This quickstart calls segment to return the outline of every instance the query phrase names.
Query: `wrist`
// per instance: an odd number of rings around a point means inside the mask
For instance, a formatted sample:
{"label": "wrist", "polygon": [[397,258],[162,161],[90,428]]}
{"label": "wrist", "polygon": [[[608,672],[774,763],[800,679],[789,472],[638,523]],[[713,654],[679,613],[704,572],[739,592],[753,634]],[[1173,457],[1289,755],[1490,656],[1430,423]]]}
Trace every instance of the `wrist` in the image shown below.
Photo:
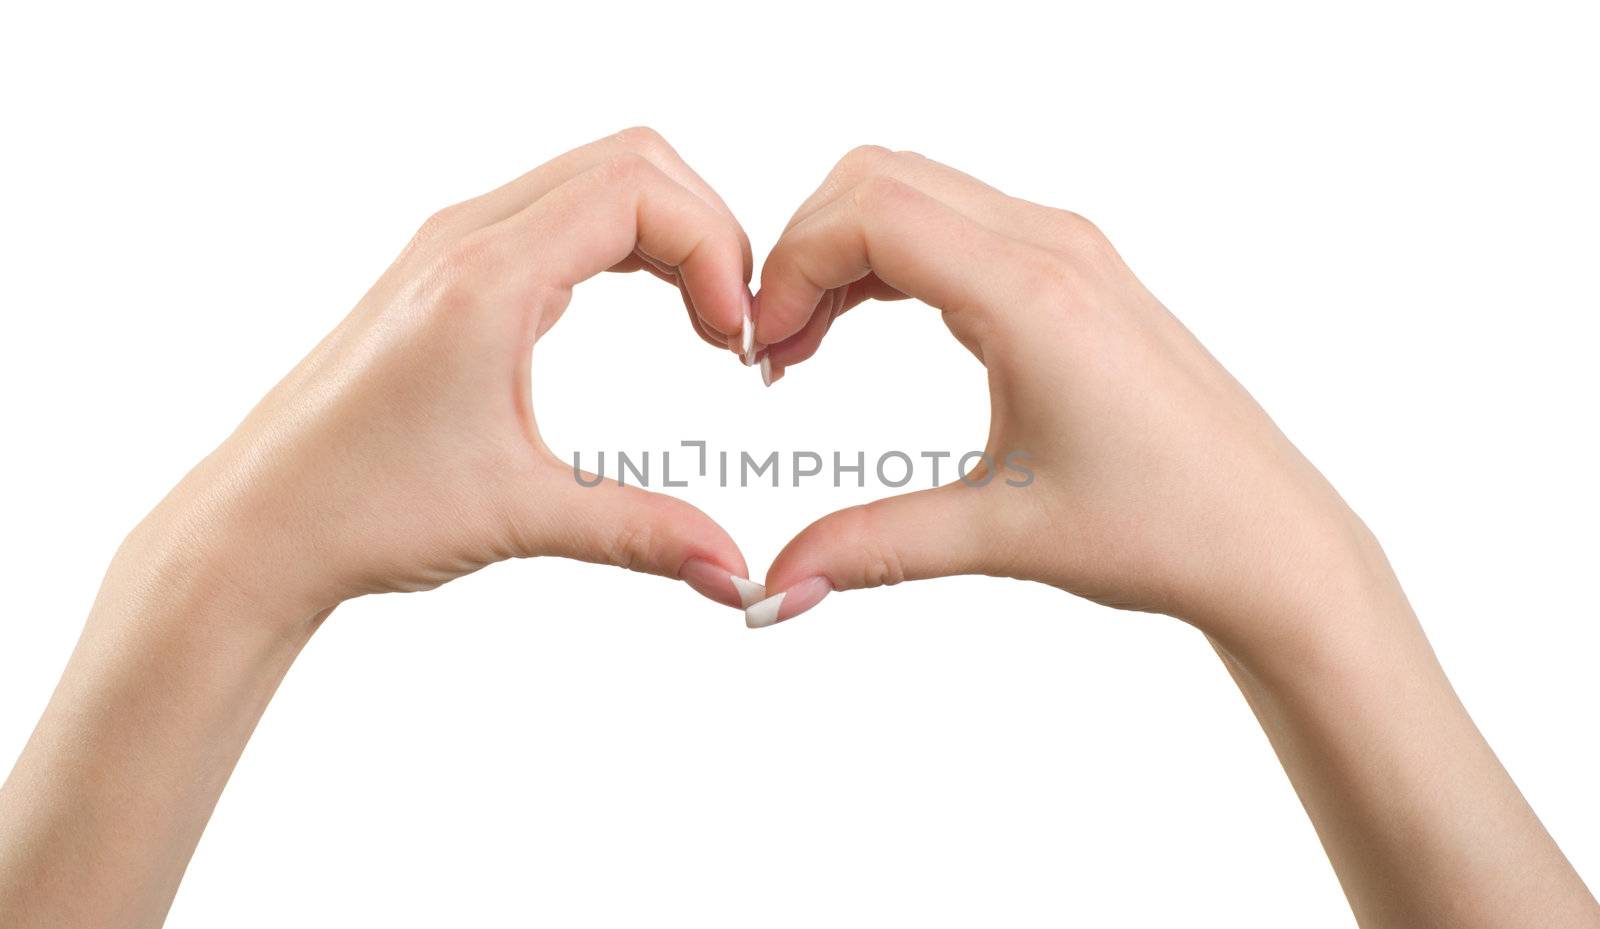
{"label": "wrist", "polygon": [[1305,547],[1303,558],[1286,558],[1274,571],[1284,581],[1276,585],[1257,579],[1255,589],[1272,592],[1254,600],[1242,595],[1224,615],[1208,616],[1196,623],[1231,660],[1264,680],[1280,678],[1302,682],[1329,679],[1355,666],[1372,664],[1373,656],[1412,653],[1415,644],[1428,651],[1426,640],[1407,599],[1377,539],[1355,514],[1347,510],[1319,536],[1320,544]]}
{"label": "wrist", "polygon": [[138,616],[143,626],[202,625],[219,635],[272,648],[283,643],[302,645],[335,605],[312,596],[308,586],[296,583],[292,574],[272,569],[274,559],[252,542],[248,531],[230,528],[221,520],[203,520],[167,509],[165,502],[129,534],[113,558],[94,608],[94,616]]}

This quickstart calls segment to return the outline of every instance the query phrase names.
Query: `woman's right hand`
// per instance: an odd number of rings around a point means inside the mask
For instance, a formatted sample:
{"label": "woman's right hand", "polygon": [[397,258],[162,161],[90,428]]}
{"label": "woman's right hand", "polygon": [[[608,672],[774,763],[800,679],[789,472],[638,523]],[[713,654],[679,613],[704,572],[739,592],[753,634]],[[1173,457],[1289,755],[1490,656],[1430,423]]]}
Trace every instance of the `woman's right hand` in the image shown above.
{"label": "woman's right hand", "polygon": [[683,500],[610,481],[579,485],[572,465],[554,455],[540,436],[530,386],[535,345],[565,312],[575,286],[604,271],[647,270],[680,290],[696,332],[719,348],[736,348],[749,315],[750,247],[743,231],[719,196],[653,131],[636,127],[572,150],[501,187],[436,213],[354,309],[156,509],[129,541],[112,576],[137,589],[156,565],[183,563],[182,574],[210,571],[251,602],[281,602],[294,627],[364,593],[427,589],[505,558],[542,556],[575,558],[683,580],[703,595],[729,606],[742,605],[733,578],[747,574],[739,548],[715,521]]}
{"label": "woman's right hand", "polygon": [[[1315,630],[1325,609],[1398,593],[1379,549],[1360,521],[1244,390],[1143,286],[1096,227],[1078,215],[1009,197],[969,176],[917,155],[866,146],[847,155],[793,218],[764,264],[755,310],[756,334],[776,374],[812,355],[835,316],[865,299],[913,297],[940,309],[950,331],[987,367],[992,411],[986,449],[992,478],[981,488],[962,481],[833,513],[810,526],[784,549],[768,574],[768,591],[789,595],[754,612],[754,622],[790,618],[828,592],[952,574],[989,574],[1041,581],[1112,606],[1174,614],[1231,646]],[[1007,457],[1033,472],[1025,487]]]}

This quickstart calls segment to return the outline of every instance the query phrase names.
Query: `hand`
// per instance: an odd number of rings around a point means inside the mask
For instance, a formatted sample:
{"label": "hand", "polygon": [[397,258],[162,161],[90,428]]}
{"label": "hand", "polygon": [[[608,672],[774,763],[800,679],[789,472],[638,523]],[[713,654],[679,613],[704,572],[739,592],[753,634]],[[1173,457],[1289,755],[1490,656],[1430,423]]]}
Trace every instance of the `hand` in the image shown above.
{"label": "hand", "polygon": [[915,297],[939,309],[952,334],[987,367],[992,409],[985,463],[966,481],[848,509],[813,523],[784,549],[768,574],[768,590],[787,593],[775,618],[793,617],[830,591],[965,573],[999,575],[1044,582],[1112,606],[1171,613],[1231,642],[1314,622],[1313,609],[1392,591],[1377,547],[1358,519],[1237,383],[1138,281],[1098,229],[1078,215],[1012,198],[960,172],[917,155],[867,147],[849,153],[796,213],[764,264],[756,305],[756,335],[776,375],[813,354],[835,316],[864,300]]}
{"label": "hand", "polygon": [[614,483],[585,488],[541,441],[530,396],[530,352],[566,309],[574,285],[602,271],[646,269],[681,288],[695,330],[718,347],[736,346],[749,311],[749,241],[722,201],[656,133],[636,128],[574,150],[490,193],[438,212],[346,319],[268,395],[226,442],[186,478],[135,534],[135,545],[162,551],[195,543],[212,553],[234,542],[239,554],[226,571],[236,586],[299,597],[298,614],[313,615],[360,593],[427,589],[501,559],[552,554],[683,579],[712,599],[735,606],[741,602],[728,577],[747,573],[739,549],[715,522],[683,501]]}
{"label": "hand", "polygon": [[427,589],[505,557],[561,555],[680,578],[719,602],[740,605],[730,576],[746,574],[738,548],[710,518],[681,501],[612,483],[582,487],[540,440],[529,390],[532,347],[565,311],[573,285],[601,271],[644,268],[680,286],[697,332],[720,346],[736,347],[748,319],[750,252],[744,235],[716,195],[653,132],[633,129],[573,151],[499,189],[436,214],[353,311],[131,535],[114,561],[55,695],[0,795],[0,919],[7,927],[159,926],[210,812],[260,714],[301,648],[336,604],[362,593]]}
{"label": "hand", "polygon": [[988,369],[991,404],[988,465],[964,481],[837,512],[809,526],[780,553],[766,579],[773,596],[746,609],[750,625],[766,625],[809,609],[828,592],[965,572],[1039,580],[1116,607],[1165,612],[1189,621],[1208,635],[1264,728],[1321,837],[1359,923],[1365,927],[1600,926],[1600,909],[1517,790],[1455,696],[1374,537],[1245,392],[1136,279],[1098,230],[1076,215],[1010,198],[965,175],[920,157],[867,147],[848,155],[795,216],[764,264],[755,310],[756,336],[773,376],[812,355],[836,315],[868,298],[915,297],[940,309],[950,330]]}

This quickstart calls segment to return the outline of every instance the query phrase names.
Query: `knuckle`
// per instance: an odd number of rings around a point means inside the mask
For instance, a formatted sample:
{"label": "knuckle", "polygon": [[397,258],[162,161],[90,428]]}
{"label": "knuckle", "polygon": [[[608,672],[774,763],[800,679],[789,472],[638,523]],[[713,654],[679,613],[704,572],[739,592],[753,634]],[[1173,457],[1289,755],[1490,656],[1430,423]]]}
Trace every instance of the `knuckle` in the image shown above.
{"label": "knuckle", "polygon": [[913,188],[901,181],[883,174],[875,174],[866,178],[854,187],[851,194],[853,206],[861,212],[872,213],[889,210],[907,202],[916,193]]}
{"label": "knuckle", "polygon": [[420,225],[413,237],[413,242],[419,244],[429,244],[439,241],[461,226],[467,208],[465,202],[445,207],[428,216]]}
{"label": "knuckle", "polygon": [[1101,261],[1111,257],[1116,253],[1108,238],[1096,224],[1079,214],[1065,209],[1048,208],[1047,221],[1055,247],[1068,254],[1090,261]]}
{"label": "knuckle", "polygon": [[484,235],[474,233],[458,240],[439,252],[431,261],[430,288],[433,304],[446,316],[452,316],[479,303],[487,282],[495,278],[496,249]]}
{"label": "knuckle", "polygon": [[859,531],[856,537],[862,540],[861,558],[862,582],[866,587],[889,586],[898,584],[906,579],[903,558],[885,531],[884,504],[880,501],[863,505],[858,511]]}
{"label": "knuckle", "polygon": [[1052,225],[1059,230],[1065,232],[1079,232],[1086,228],[1093,228],[1093,224],[1080,214],[1070,210],[1056,207],[1044,207]]}
{"label": "knuckle", "polygon": [[825,201],[848,193],[864,179],[880,174],[893,155],[889,149],[876,145],[861,145],[852,149],[839,159],[822,183],[818,195]]}
{"label": "knuckle", "polygon": [[632,126],[617,133],[616,138],[625,148],[645,156],[663,157],[672,154],[673,150],[661,133],[649,126]]}
{"label": "knuckle", "polygon": [[1020,291],[1043,300],[1053,302],[1076,290],[1080,279],[1076,267],[1067,257],[1043,250],[1030,248],[1022,253],[1017,262],[1016,276]]}
{"label": "knuckle", "polygon": [[650,563],[653,541],[653,530],[647,522],[630,522],[619,528],[608,542],[605,552],[606,561],[627,570],[638,570]]}
{"label": "knuckle", "polygon": [[1050,223],[1063,237],[1081,242],[1104,241],[1106,237],[1095,224],[1080,214],[1065,209],[1049,208]]}
{"label": "knuckle", "polygon": [[634,151],[628,151],[608,159],[600,168],[601,175],[600,180],[606,184],[636,184],[654,169],[649,159]]}
{"label": "knuckle", "polygon": [[457,281],[471,279],[489,263],[493,250],[487,236],[479,233],[473,233],[459,239],[443,252],[440,259],[441,266],[451,279]]}
{"label": "knuckle", "polygon": [[839,161],[835,169],[840,173],[855,176],[869,174],[879,170],[894,157],[894,152],[883,146],[868,144],[850,149]]}

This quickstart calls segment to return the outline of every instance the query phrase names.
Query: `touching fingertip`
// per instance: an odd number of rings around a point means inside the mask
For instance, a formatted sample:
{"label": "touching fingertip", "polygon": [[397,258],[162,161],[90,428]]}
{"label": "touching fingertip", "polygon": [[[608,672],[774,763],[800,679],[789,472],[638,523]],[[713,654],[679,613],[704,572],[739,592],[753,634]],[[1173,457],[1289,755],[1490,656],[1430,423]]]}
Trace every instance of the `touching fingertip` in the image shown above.
{"label": "touching fingertip", "polygon": [[747,627],[754,629],[773,625],[792,618],[813,608],[833,590],[831,583],[825,578],[818,576],[800,581],[786,590],[747,606],[745,612]]}
{"label": "touching fingertip", "polygon": [[742,295],[742,318],[739,336],[741,341],[740,354],[747,356],[751,354],[754,343],[754,326],[752,314],[752,301],[747,289]]}
{"label": "touching fingertip", "polygon": [[781,605],[785,597],[785,593],[779,593],[749,606],[745,610],[745,615],[747,627],[752,629],[763,628],[774,624],[779,621],[778,616]]}
{"label": "touching fingertip", "polygon": [[756,354],[755,325],[752,315],[752,305],[750,296],[746,290],[743,309],[743,318],[739,335],[739,346],[736,350],[745,366],[752,366],[755,362]]}
{"label": "touching fingertip", "polygon": [[763,354],[760,361],[760,369],[763,382],[765,386],[769,387],[784,376],[784,367],[774,365],[770,354]]}
{"label": "touching fingertip", "polygon": [[731,579],[741,601],[740,605],[746,609],[766,598],[766,589],[763,584],[735,575]]}

